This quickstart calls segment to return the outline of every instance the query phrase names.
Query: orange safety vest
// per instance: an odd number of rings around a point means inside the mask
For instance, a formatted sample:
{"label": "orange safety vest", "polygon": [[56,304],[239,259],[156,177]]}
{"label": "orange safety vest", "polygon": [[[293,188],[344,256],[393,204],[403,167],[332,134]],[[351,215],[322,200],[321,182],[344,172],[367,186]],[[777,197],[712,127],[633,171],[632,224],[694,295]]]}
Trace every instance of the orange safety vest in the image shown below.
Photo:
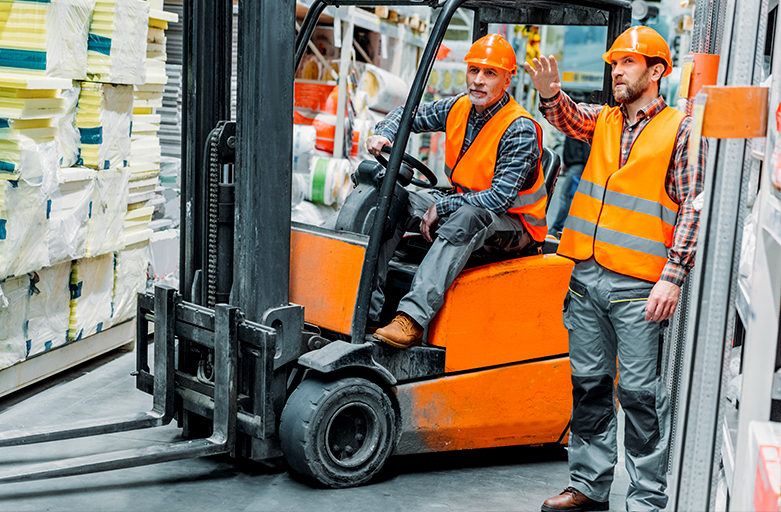
{"label": "orange safety vest", "polygon": [[679,126],[685,115],[668,106],[659,113],[644,127],[632,146],[625,166],[619,167],[623,125],[624,119],[619,107],[604,106],[598,117],[592,143],[592,150],[570,208],[558,249],[558,254],[577,261],[587,260],[592,257],[602,266],[621,274],[652,282],[658,282],[668,258],[668,250],[672,245],[679,206],[667,193],[665,183],[676,141]]}
{"label": "orange safety vest", "polygon": [[[481,191],[489,189],[494,175],[500,140],[513,122],[522,116],[533,121],[537,132],[539,152],[542,157],[542,133],[540,125],[534,121],[530,114],[511,97],[509,102],[498,111],[481,129],[465,153],[461,155],[469,115],[472,104],[466,94],[457,100],[448,114],[446,125],[446,171],[457,191],[463,193]],[[541,164],[538,159],[536,181],[530,189],[519,191],[518,196],[507,213],[517,214],[532,238],[536,241],[543,241],[547,233],[545,214],[547,195]]]}

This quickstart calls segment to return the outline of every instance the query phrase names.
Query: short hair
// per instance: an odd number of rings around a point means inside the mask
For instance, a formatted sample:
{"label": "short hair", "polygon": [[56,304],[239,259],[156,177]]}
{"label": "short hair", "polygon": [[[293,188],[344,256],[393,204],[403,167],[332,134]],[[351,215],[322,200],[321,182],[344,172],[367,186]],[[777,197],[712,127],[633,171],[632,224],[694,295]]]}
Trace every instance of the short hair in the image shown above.
{"label": "short hair", "polygon": [[[649,68],[657,64],[663,64],[663,69],[662,75],[663,77],[667,69],[667,61],[660,57],[652,57],[644,56],[646,63],[647,67]],[[658,86],[657,92],[659,95],[661,84],[661,76],[660,79],[657,83],[657,88]]]}

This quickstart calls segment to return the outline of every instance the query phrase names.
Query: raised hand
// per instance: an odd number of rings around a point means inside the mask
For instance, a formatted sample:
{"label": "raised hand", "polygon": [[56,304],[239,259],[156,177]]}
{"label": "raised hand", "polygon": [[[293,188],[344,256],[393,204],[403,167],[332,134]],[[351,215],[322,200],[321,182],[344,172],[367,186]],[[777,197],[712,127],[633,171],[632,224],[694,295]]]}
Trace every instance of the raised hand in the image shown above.
{"label": "raised hand", "polygon": [[551,55],[549,58],[542,56],[533,59],[533,66],[526,62],[524,64],[526,72],[530,75],[533,85],[539,91],[541,98],[551,98],[561,91],[561,82],[555,57]]}

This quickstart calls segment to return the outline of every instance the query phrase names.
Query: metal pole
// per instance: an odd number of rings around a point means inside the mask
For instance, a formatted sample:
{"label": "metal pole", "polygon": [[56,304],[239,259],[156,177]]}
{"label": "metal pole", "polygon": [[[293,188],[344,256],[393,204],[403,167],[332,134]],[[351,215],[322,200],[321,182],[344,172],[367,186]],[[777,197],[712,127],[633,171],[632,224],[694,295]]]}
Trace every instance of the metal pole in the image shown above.
{"label": "metal pole", "polygon": [[230,303],[238,306],[249,320],[259,322],[265,311],[272,307],[287,306],[289,289],[292,156],[293,79],[295,0],[244,0],[239,4],[237,102],[237,133],[235,181],[240,184],[235,191],[236,198],[233,283]]}
{"label": "metal pole", "polygon": [[[746,140],[718,140],[711,144],[705,184],[705,204],[702,211],[699,231],[697,260],[693,278],[692,311],[690,327],[687,333],[683,399],[687,405],[681,424],[681,455],[674,510],[709,510],[713,507],[715,473],[721,446],[722,392],[725,350],[731,338],[730,328],[734,314],[731,298],[734,294],[737,268],[735,263],[740,253],[739,234],[745,199],[744,171],[751,159]],[[729,1],[733,11],[730,45],[722,48],[721,54],[731,56],[722,62],[721,82],[733,86],[754,85],[756,50],[764,47],[765,31],[762,26],[767,14],[767,0],[741,0],[737,2]],[[704,41],[697,41],[701,47],[713,46]]]}
{"label": "metal pole", "polygon": [[201,297],[191,297],[193,281],[196,271],[205,267],[207,235],[206,216],[207,173],[203,171],[204,146],[209,133],[220,120],[230,119],[230,96],[232,16],[232,2],[226,1],[189,0],[184,2],[183,95],[183,121],[181,187],[180,274],[180,293],[186,301],[201,303]]}

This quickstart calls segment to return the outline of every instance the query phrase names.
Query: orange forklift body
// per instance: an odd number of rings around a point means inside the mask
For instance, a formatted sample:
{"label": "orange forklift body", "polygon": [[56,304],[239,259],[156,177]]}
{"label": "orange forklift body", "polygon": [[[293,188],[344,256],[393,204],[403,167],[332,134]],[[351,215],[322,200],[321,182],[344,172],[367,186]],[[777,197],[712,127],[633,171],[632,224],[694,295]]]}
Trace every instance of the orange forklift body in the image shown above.
{"label": "orange forklift body", "polygon": [[[555,255],[549,254],[512,259],[475,267],[462,272],[446,293],[443,306],[430,325],[427,340],[429,345],[445,348],[445,373],[409,382],[400,382],[391,388],[400,416],[400,436],[394,453],[413,453],[561,442],[565,442],[571,410],[571,388],[567,335],[561,320],[561,308],[573,262]],[[349,333],[363,258],[361,241],[348,241],[296,227],[292,230],[291,253],[291,302],[304,306],[306,321],[344,334]]]}

